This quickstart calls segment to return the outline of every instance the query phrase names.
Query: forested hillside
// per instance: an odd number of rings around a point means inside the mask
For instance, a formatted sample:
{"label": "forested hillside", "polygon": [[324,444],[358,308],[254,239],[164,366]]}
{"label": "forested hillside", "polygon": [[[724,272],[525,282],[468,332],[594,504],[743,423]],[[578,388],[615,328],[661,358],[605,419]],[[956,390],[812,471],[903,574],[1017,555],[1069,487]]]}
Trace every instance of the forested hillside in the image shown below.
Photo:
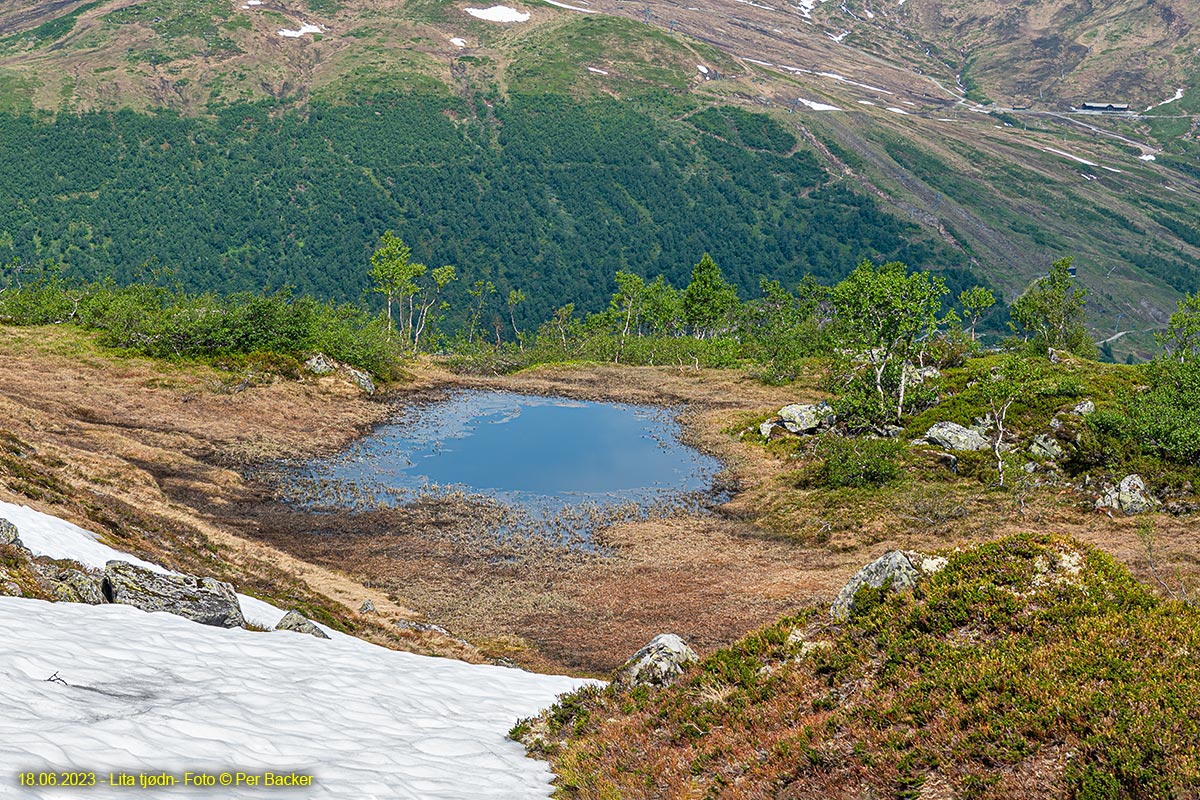
{"label": "forested hillside", "polygon": [[527,293],[519,313],[539,322],[567,301],[588,312],[603,307],[612,292],[611,276],[622,268],[683,283],[700,254],[710,251],[745,294],[756,293],[760,275],[793,284],[808,272],[828,281],[843,275],[864,257],[897,258],[920,266],[946,268],[953,289],[979,280],[956,267],[957,255],[913,226],[881,211],[875,201],[828,175],[812,153],[770,118],[734,110],[706,110],[678,123],[663,123],[623,102],[601,99],[582,104],[551,96],[519,96],[492,104],[435,95],[383,95],[361,105],[317,104],[273,116],[265,105],[228,108],[208,119],[132,112],[61,114],[52,122],[32,116],[0,116],[0,194],[19,200],[0,206],[0,264],[15,258],[27,266],[51,259],[78,276],[134,280],[166,266],[191,290],[238,290],[290,286],[331,299],[358,299],[370,283],[367,262],[383,231],[394,228],[429,265],[454,264],[465,288],[480,279]]}

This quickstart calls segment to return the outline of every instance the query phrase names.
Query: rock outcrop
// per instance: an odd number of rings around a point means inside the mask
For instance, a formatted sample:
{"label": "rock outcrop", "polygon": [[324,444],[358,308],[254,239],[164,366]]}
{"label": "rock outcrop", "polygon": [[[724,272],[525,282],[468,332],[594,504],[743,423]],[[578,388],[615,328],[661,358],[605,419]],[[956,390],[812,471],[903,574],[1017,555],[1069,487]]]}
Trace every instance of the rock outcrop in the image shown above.
{"label": "rock outcrop", "polygon": [[929,428],[925,436],[928,441],[948,450],[965,451],[980,451],[990,448],[990,443],[978,432],[953,422],[944,421],[936,423]]}
{"label": "rock outcrop", "polygon": [[886,585],[890,591],[897,592],[912,589],[922,577],[940,571],[948,562],[944,558],[913,552],[894,550],[884,554],[858,571],[840,591],[831,607],[831,616],[835,622],[845,621],[855,609],[855,596],[861,588],[881,589]]}
{"label": "rock outcrop", "polygon": [[1119,510],[1127,514],[1136,514],[1153,510],[1161,504],[1149,490],[1141,476],[1135,474],[1131,474],[1122,479],[1116,487],[1108,486],[1095,504],[1097,509],[1106,509]]}
{"label": "rock outcrop", "polygon": [[623,688],[632,688],[643,685],[660,687],[671,685],[683,675],[687,665],[698,660],[698,655],[676,634],[659,634],[641,649],[616,671],[613,680],[614,685]]}
{"label": "rock outcrop", "polygon": [[178,615],[203,624],[229,628],[245,626],[245,620],[233,588],[230,584],[207,577],[175,574],[162,574],[121,561],[108,561],[101,580],[101,590],[105,602],[130,605],[149,612],[161,611]]}
{"label": "rock outcrop", "polygon": [[324,639],[330,638],[323,630],[310,620],[295,610],[290,610],[285,615],[275,626],[275,630],[291,631]]}
{"label": "rock outcrop", "polygon": [[34,561],[33,566],[39,577],[42,584],[57,601],[98,605],[105,601],[101,589],[101,579],[98,574],[87,572],[81,569],[53,564],[44,564]]}
{"label": "rock outcrop", "polygon": [[23,548],[24,547],[19,538],[19,532],[15,525],[6,519],[0,518],[0,545],[12,545]]}

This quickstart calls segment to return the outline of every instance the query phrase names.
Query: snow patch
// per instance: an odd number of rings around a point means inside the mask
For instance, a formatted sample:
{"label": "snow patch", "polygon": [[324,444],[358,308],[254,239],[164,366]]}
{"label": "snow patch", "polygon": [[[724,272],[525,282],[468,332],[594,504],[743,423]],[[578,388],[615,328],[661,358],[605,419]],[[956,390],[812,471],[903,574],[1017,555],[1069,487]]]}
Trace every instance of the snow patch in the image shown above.
{"label": "snow patch", "polygon": [[854,81],[836,73],[828,72],[816,72],[817,75],[833,79],[833,80],[888,95],[892,95],[893,92],[874,86]]}
{"label": "snow patch", "polygon": [[527,12],[523,13],[507,6],[497,5],[486,9],[466,8],[465,12],[474,17],[489,21],[505,23],[524,22],[530,20],[531,14]]}
{"label": "snow patch", "polygon": [[316,34],[321,33],[322,29],[319,26],[310,24],[302,24],[298,30],[279,30],[277,35],[288,38],[299,38],[309,33]]}
{"label": "snow patch", "polygon": [[887,110],[896,113],[903,115],[910,115],[910,112],[900,108],[896,107],[886,107]]}
{"label": "snow patch", "polygon": [[450,40],[451,43],[460,48],[466,47],[466,42],[463,38],[459,37],[452,37]]}
{"label": "snow patch", "polygon": [[[5,688],[5,712],[0,719],[0,763],[51,771],[85,769],[101,772],[135,769],[175,772],[297,772],[316,776],[305,798],[391,797],[450,798],[548,798],[553,776],[543,763],[526,757],[522,746],[504,737],[517,718],[530,715],[584,681],[394,652],[344,635],[328,641],[290,633],[265,633],[203,626],[169,614],[149,614],[125,605],[88,606],[0,596],[0,627],[21,646],[0,649],[0,678]],[[171,797],[212,798],[212,788],[174,787]],[[129,792],[98,786],[90,796],[117,800]],[[242,788],[228,796],[268,798],[272,792]],[[62,683],[45,680],[57,672]]]}
{"label": "snow patch", "polygon": [[847,30],[835,36],[830,34],[825,34],[831,39],[835,42],[841,43],[850,32],[851,31]]}
{"label": "snow patch", "polygon": [[1138,156],[1139,160],[1150,162],[1156,160],[1156,156],[1152,154],[1145,154]]}
{"label": "snow patch", "polygon": [[828,0],[798,0],[797,8],[799,9],[801,16],[811,21],[811,13],[818,4],[826,2]]}
{"label": "snow patch", "polygon": [[749,63],[767,67],[774,66],[771,62],[763,61],[755,59],[750,58],[746,58],[742,59]]}
{"label": "snow patch", "polygon": [[597,13],[595,10],[567,4],[556,0],[543,0],[546,2],[557,7],[582,13],[592,14]]}
{"label": "snow patch", "polygon": [[700,73],[707,75],[709,74],[709,70],[706,66],[702,65],[697,65],[697,68]]}
{"label": "snow patch", "polygon": [[1058,149],[1049,147],[1045,147],[1044,150],[1073,160],[1077,162],[1090,166],[1098,166],[1095,162],[1079,157]]}
{"label": "snow patch", "polygon": [[1185,90],[1181,86],[1172,97],[1147,107],[1145,110],[1147,112],[1154,109],[1154,108],[1174,102],[1183,98]]}
{"label": "snow patch", "polygon": [[600,75],[604,75],[606,76],[610,74],[607,71],[589,66],[587,69],[590,72]]}
{"label": "snow patch", "polygon": [[[48,771],[88,769],[103,773],[133,769],[220,774],[226,771],[297,773],[315,776],[305,798],[418,797],[432,800],[471,797],[548,798],[552,790],[550,771],[505,734],[515,721],[548,706],[560,694],[593,682],[397,652],[331,630],[329,641],[290,633],[266,633],[201,625],[168,613],[147,613],[127,605],[90,606],[0,596],[0,628],[19,646],[0,648],[0,681],[5,693],[5,712],[0,717],[0,763]],[[113,557],[165,573],[163,569],[102,544],[93,532],[28,507],[0,502],[0,515],[17,525],[21,541],[35,553],[101,566]],[[248,621],[271,627],[283,614],[272,605],[240,594],[239,599]],[[183,798],[212,798],[212,788],[175,786],[169,794]],[[94,789],[90,796],[115,800],[129,794],[114,787]],[[242,788],[234,796],[268,798],[279,791]]]}
{"label": "snow patch", "polygon": [[797,98],[798,102],[815,111],[840,111],[841,109],[835,106],[812,101],[802,98]]}
{"label": "snow patch", "polygon": [[873,106],[876,105],[874,102],[867,100],[859,100],[858,103],[860,104]]}
{"label": "snow patch", "polygon": [[750,0],[735,0],[737,2],[755,7],[761,9],[774,11],[778,10],[773,7],[757,3]]}

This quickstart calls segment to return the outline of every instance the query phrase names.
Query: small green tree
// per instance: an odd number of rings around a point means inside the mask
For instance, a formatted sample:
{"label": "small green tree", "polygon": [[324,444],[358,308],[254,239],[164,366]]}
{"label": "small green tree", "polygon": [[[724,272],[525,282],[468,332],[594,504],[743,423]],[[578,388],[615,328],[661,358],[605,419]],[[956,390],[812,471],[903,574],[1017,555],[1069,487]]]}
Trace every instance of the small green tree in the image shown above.
{"label": "small green tree", "polygon": [[656,335],[675,335],[680,332],[683,322],[683,302],[681,292],[669,284],[660,273],[654,281],[646,285],[643,307],[643,317],[650,332]]}
{"label": "small green tree", "polygon": [[374,291],[386,295],[388,334],[390,338],[394,329],[393,318],[393,304],[416,293],[415,277],[425,271],[424,265],[414,265],[411,259],[411,250],[402,239],[389,230],[384,233],[380,240],[380,244],[371,257],[371,277],[374,283]]}
{"label": "small green tree", "polygon": [[977,398],[987,403],[995,426],[995,431],[992,440],[992,450],[996,459],[1000,487],[1005,485],[1004,458],[1003,451],[1007,414],[1014,402],[1032,392],[1040,378],[1040,371],[1031,359],[1015,354],[1009,354],[992,373],[977,380],[972,389]]}
{"label": "small green tree", "polygon": [[[419,308],[415,323],[412,318],[412,311],[410,306],[410,321],[409,326],[412,333],[412,348],[414,356],[419,348],[422,334],[430,320],[430,312],[436,305],[441,310],[449,306],[441,298],[446,287],[457,278],[455,266],[450,265],[444,265],[431,270],[432,284],[424,286],[417,287],[417,292],[424,292],[424,297],[418,301]],[[423,274],[423,267],[419,274]]]}
{"label": "small green tree", "polygon": [[516,289],[512,289],[509,293],[507,303],[510,319],[519,348],[523,353],[524,349],[524,335],[517,326],[515,316],[515,310],[517,306],[526,300],[526,295],[522,290]]}
{"label": "small green tree", "polygon": [[706,252],[693,269],[691,281],[683,293],[684,319],[698,338],[706,338],[728,326],[731,314],[738,306],[738,296],[735,288],[726,281],[719,267]]}
{"label": "small green tree", "polygon": [[[846,279],[833,288],[832,299],[837,330],[844,346],[849,348],[863,364],[870,365],[881,420],[889,414],[889,407],[894,408],[897,421],[902,418],[909,375],[903,364],[914,354],[918,337],[931,335],[936,329],[943,296],[948,293],[943,279],[928,272],[909,272],[902,262],[890,262],[879,267],[864,259]],[[890,368],[899,371],[898,386],[894,398],[885,388],[885,378]]]}
{"label": "small green tree", "polygon": [[1169,356],[1181,362],[1200,356],[1200,292],[1187,294],[1178,304],[1176,312],[1170,316],[1168,327],[1165,334],[1158,334],[1156,338]]}
{"label": "small green tree", "polygon": [[963,308],[968,326],[968,331],[972,342],[976,341],[976,326],[979,320],[989,309],[993,307],[996,301],[995,295],[988,288],[976,286],[964,291],[959,295],[959,302]]}
{"label": "small green tree", "polygon": [[1049,275],[1035,280],[1012,305],[1010,326],[1021,335],[1024,341],[1032,341],[1045,348],[1064,349],[1079,356],[1092,357],[1095,353],[1095,347],[1084,325],[1087,291],[1077,285],[1069,273],[1073,257],[1065,257],[1053,263]]}

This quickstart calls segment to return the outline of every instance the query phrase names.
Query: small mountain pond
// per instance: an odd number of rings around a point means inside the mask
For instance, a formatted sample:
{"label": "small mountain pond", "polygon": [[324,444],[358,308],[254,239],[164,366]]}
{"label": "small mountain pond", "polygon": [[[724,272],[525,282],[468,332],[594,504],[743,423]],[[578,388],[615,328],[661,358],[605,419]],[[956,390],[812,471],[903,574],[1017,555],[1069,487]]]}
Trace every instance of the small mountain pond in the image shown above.
{"label": "small mountain pond", "polygon": [[334,457],[307,462],[292,470],[287,482],[289,499],[314,508],[360,510],[413,503],[427,498],[459,493],[505,506],[504,522],[498,528],[528,535],[530,526],[560,543],[587,546],[596,527],[623,519],[642,518],[702,507],[718,497],[716,481],[722,462],[683,443],[674,409],[480,390],[458,390],[443,399],[407,406],[394,421],[381,425]]}

